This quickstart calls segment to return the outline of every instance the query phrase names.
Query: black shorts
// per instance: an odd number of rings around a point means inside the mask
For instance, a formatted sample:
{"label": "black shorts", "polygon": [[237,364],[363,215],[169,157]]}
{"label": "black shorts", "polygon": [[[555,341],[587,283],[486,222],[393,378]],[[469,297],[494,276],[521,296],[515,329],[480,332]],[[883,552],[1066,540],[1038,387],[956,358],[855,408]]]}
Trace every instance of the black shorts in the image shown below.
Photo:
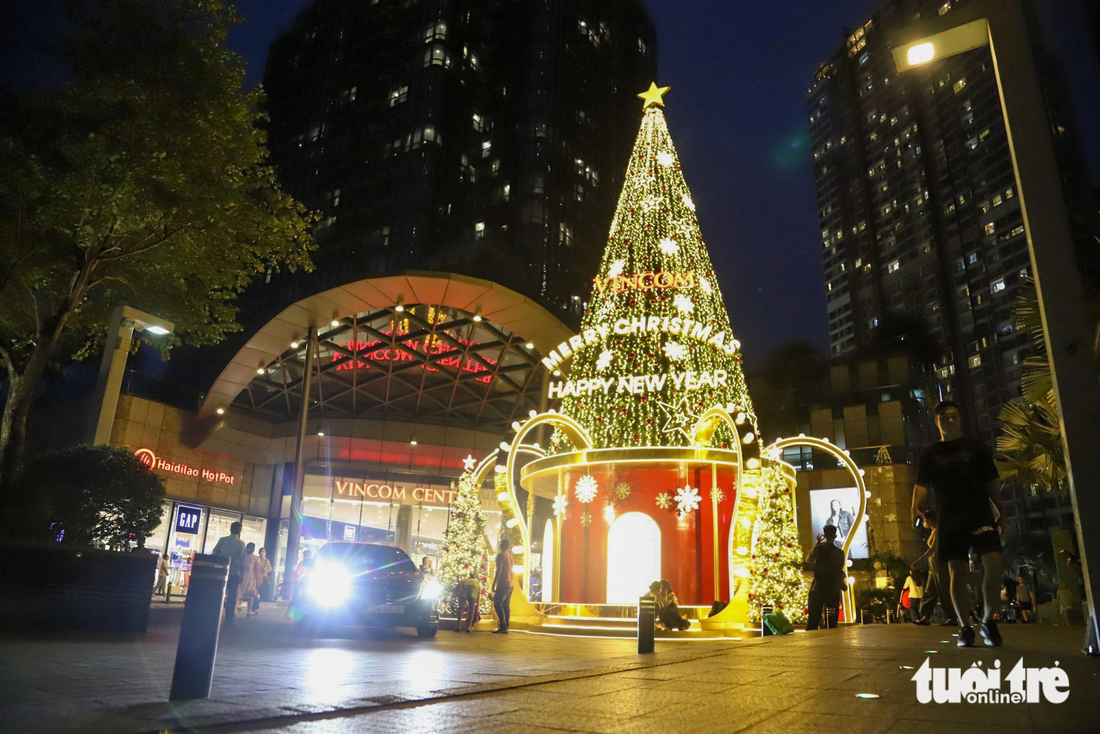
{"label": "black shorts", "polygon": [[939,561],[968,561],[971,548],[979,556],[989,553],[1000,553],[1002,549],[999,534],[994,530],[986,530],[975,535],[969,528],[942,530],[938,539],[937,557]]}
{"label": "black shorts", "polygon": [[1020,611],[1032,611],[1032,605],[1030,601],[1025,601],[1023,602],[1018,602]]}

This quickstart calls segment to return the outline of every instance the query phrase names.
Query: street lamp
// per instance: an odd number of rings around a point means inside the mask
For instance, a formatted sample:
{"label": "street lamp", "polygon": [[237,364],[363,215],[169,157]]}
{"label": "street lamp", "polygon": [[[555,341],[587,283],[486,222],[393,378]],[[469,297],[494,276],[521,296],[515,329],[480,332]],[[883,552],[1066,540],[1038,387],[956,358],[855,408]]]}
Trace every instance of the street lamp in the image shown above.
{"label": "street lamp", "polygon": [[891,36],[890,43],[899,73],[931,62],[988,45],[993,61],[1026,236],[1061,423],[1061,432],[1090,617],[1085,651],[1100,655],[1097,633],[1100,611],[1090,578],[1090,559],[1100,563],[1100,493],[1095,491],[1100,474],[1100,392],[1096,371],[1067,206],[1064,201],[1054,147],[1021,0],[988,0],[971,3],[932,20],[908,27]]}
{"label": "street lamp", "polygon": [[93,444],[109,444],[127,359],[135,329],[159,336],[174,332],[174,324],[128,306],[118,306],[113,314],[104,349],[91,406],[91,419],[87,433],[88,441]]}

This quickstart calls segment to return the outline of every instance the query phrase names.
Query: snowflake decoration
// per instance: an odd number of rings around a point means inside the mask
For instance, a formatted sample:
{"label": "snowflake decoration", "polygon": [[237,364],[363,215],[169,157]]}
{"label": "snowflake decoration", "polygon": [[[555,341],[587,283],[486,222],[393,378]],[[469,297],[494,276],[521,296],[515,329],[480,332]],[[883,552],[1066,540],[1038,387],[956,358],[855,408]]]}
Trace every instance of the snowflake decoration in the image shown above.
{"label": "snowflake decoration", "polygon": [[558,495],[554,500],[553,504],[554,516],[562,516],[565,514],[568,503],[568,499],[566,495]]}
{"label": "snowflake decoration", "polygon": [[713,292],[713,287],[709,280],[704,279],[700,279],[700,286],[707,295],[711,295]]}
{"label": "snowflake decoration", "polygon": [[625,482],[620,482],[615,486],[614,491],[615,497],[619,499],[625,499],[631,494],[631,488],[629,484]]}
{"label": "snowflake decoration", "polygon": [[610,367],[613,355],[610,350],[602,350],[596,363],[596,369],[601,372],[604,371]]}
{"label": "snowflake decoration", "polygon": [[625,261],[621,259],[613,261],[608,271],[608,277],[614,278],[621,275],[625,266]]}
{"label": "snowflake decoration", "polygon": [[690,195],[684,195],[682,198],[684,205],[693,212],[697,209]]}
{"label": "snowflake decoration", "polygon": [[656,503],[660,509],[668,509],[670,506],[672,501],[670,495],[667,493],[660,493],[656,498]]}
{"label": "snowflake decoration", "polygon": [[658,245],[661,252],[667,256],[671,256],[677,253],[679,248],[678,244],[671,238],[665,238]]}
{"label": "snowflake decoration", "polygon": [[725,495],[723,491],[719,489],[715,489],[711,493],[716,502],[719,503],[723,502],[725,499]]}
{"label": "snowflake decoration", "polygon": [[693,311],[695,306],[689,297],[683,294],[679,294],[674,298],[673,303],[674,307],[681,313],[685,314],[689,314]]}
{"label": "snowflake decoration", "polygon": [[577,480],[575,487],[575,493],[578,500],[583,503],[588,503],[595,499],[598,491],[598,485],[595,479],[590,475],[586,475]]}
{"label": "snowflake decoration", "polygon": [[580,522],[584,527],[588,527],[592,519],[590,514],[588,511],[584,511],[580,518]]}
{"label": "snowflake decoration", "polygon": [[659,164],[666,167],[673,165],[674,161],[674,157],[671,152],[663,151],[658,153],[656,157]]}
{"label": "snowflake decoration", "polygon": [[660,199],[651,195],[641,202],[641,207],[644,213],[649,213],[654,212],[660,208],[662,204]]}
{"label": "snowflake decoration", "polygon": [[677,342],[668,342],[663,347],[664,354],[671,360],[681,360],[687,356],[687,349],[684,345]]}
{"label": "snowflake decoration", "polygon": [[686,485],[685,487],[676,489],[676,502],[679,515],[685,515],[696,509],[700,506],[701,500],[698,489]]}

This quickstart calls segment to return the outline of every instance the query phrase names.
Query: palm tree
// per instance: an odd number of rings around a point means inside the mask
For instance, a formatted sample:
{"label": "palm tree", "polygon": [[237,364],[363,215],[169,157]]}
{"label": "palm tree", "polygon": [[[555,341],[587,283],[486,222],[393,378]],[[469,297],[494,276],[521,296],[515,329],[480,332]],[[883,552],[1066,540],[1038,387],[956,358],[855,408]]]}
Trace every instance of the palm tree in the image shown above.
{"label": "palm tree", "polygon": [[[996,447],[1000,455],[998,465],[1002,477],[1016,480],[1023,485],[1049,491],[1062,491],[1066,489],[1066,469],[1058,407],[1054,392],[1053,377],[1046,354],[1045,340],[1036,288],[1031,284],[1018,298],[1013,307],[1013,314],[1018,325],[1030,333],[1036,354],[1025,359],[1021,387],[1022,396],[1006,403],[998,414],[1002,424],[1002,435],[997,438]],[[1093,350],[1100,353],[1100,325],[1094,333]],[[1088,315],[1091,323],[1097,323],[1096,305],[1094,301]]]}

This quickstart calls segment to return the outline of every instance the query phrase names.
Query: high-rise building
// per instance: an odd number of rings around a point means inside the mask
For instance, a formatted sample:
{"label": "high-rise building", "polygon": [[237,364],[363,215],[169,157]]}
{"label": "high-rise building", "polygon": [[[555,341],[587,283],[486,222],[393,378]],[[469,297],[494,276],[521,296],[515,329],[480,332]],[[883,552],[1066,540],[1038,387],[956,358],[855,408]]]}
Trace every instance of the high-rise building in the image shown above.
{"label": "high-rise building", "polygon": [[316,271],[311,274],[270,274],[251,296],[261,319],[309,294],[367,276],[399,270],[444,270],[499,282],[544,305],[568,323],[578,321],[598,265],[633,140],[632,127],[621,122],[636,116],[637,95],[656,74],[656,31],[640,0],[545,0],[523,4],[496,0],[317,0],[303,10],[291,28],[271,48],[264,79],[270,107],[269,147],[280,179],[290,193],[323,216],[316,229]]}
{"label": "high-rise building", "polygon": [[[1032,347],[1029,334],[1017,330],[1011,304],[1032,273],[992,58],[988,47],[945,59],[899,76],[886,38],[891,32],[928,17],[947,14],[967,0],[891,0],[845,38],[843,46],[817,70],[807,104],[826,283],[831,352],[837,356],[873,344],[887,321],[923,324],[940,344],[942,354],[935,362],[943,397],[954,396],[962,402],[970,428],[991,442],[998,430],[997,415],[1003,403],[1018,395],[1023,360]],[[1032,42],[1044,87],[1052,132],[1061,161],[1063,182],[1079,241],[1078,258],[1083,274],[1096,274],[1096,248],[1088,234],[1088,208],[1081,195],[1088,192],[1072,125],[1068,121],[1060,73],[1041,43],[1038,19],[1031,15]]]}
{"label": "high-rise building", "polygon": [[[825,274],[831,351],[835,357],[881,344],[884,333],[897,338],[930,336],[941,355],[932,361],[941,397],[960,401],[968,428],[991,444],[999,431],[998,413],[1005,402],[1019,395],[1024,358],[1033,350],[1031,336],[1017,327],[1012,304],[1031,276],[1029,255],[992,57],[986,47],[897,74],[887,35],[910,24],[955,10],[968,0],[890,0],[860,26],[847,32],[842,47],[818,68],[807,104]],[[1079,267],[1085,280],[1097,281],[1097,248],[1090,232],[1087,182],[1059,68],[1044,48],[1034,7],[1026,2],[1031,38],[1076,239]],[[1006,509],[1025,530],[1072,522],[1069,504],[1055,495],[1041,497],[1026,488],[1008,487]]]}

